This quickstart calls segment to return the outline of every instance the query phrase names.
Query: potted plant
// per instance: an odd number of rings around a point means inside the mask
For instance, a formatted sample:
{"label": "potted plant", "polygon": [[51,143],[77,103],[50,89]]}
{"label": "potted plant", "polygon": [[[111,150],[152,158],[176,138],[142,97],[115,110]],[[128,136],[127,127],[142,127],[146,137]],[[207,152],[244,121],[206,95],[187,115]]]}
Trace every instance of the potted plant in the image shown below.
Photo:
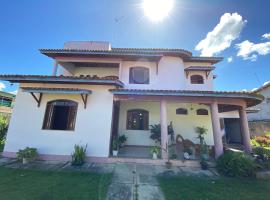
{"label": "potted plant", "polygon": [[187,160],[189,160],[191,155],[193,154],[193,152],[191,148],[189,147],[185,147],[183,151],[184,153],[184,158]]}
{"label": "potted plant", "polygon": [[35,148],[26,147],[26,148],[21,150],[21,148],[17,153],[17,157],[22,160],[23,164],[26,164],[36,159],[38,154],[37,151],[37,149]]}
{"label": "potted plant", "polygon": [[122,148],[127,140],[127,136],[124,134],[118,137],[119,144],[120,148],[121,146]]}
{"label": "potted plant", "polygon": [[208,169],[208,165],[207,161],[202,159],[200,162],[201,168],[203,170],[207,170]]}
{"label": "potted plant", "polygon": [[83,146],[85,147],[77,145],[75,143],[74,147],[74,151],[72,155],[71,154],[72,158],[72,165],[76,166],[80,166],[84,164],[83,163],[85,162],[86,153],[87,145]]}
{"label": "potted plant", "polygon": [[157,158],[160,151],[160,147],[156,146],[152,146],[150,149],[150,153],[152,154],[152,158],[154,159],[158,159]]}
{"label": "potted plant", "polygon": [[113,156],[117,156],[118,154],[119,142],[117,138],[115,138],[114,140],[113,138],[112,148],[113,152]]}

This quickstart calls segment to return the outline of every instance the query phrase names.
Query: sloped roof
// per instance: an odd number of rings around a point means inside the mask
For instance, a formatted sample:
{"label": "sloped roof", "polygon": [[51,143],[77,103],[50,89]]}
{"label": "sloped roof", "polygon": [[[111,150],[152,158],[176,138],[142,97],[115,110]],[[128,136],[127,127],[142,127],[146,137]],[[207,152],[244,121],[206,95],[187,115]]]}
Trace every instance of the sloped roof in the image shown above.
{"label": "sloped roof", "polygon": [[12,99],[15,98],[16,95],[9,93],[8,92],[0,91],[0,96],[1,96]]}
{"label": "sloped roof", "polygon": [[133,89],[113,89],[109,90],[114,94],[125,95],[136,95],[157,96],[175,96],[196,97],[203,97],[230,98],[241,98],[246,100],[248,105],[248,107],[256,105],[260,103],[264,98],[262,95],[253,93],[254,92],[234,91],[205,91],[185,90],[153,90]]}
{"label": "sloped roof", "polygon": [[93,76],[88,76],[90,75],[85,76],[81,75],[82,76],[55,76],[35,75],[0,75],[0,80],[3,80],[12,82],[17,83],[15,82],[30,83],[69,83],[84,84],[105,85],[113,85],[121,87],[123,87],[124,84],[119,80],[118,81],[118,77],[112,76],[103,77]]}
{"label": "sloped roof", "polygon": [[267,82],[260,87],[253,90],[251,91],[255,93],[256,93],[261,91],[269,87],[270,85],[270,81]]}
{"label": "sloped roof", "polygon": [[193,56],[191,52],[183,49],[160,48],[112,48],[109,50],[97,50],[75,49],[40,49],[40,52],[43,54],[53,58],[57,56],[88,56],[117,57],[125,59],[137,59],[142,58],[144,57],[149,59],[158,60],[163,56],[178,56],[182,58],[186,61],[209,62],[213,64],[221,61],[224,59],[221,57],[201,57]]}

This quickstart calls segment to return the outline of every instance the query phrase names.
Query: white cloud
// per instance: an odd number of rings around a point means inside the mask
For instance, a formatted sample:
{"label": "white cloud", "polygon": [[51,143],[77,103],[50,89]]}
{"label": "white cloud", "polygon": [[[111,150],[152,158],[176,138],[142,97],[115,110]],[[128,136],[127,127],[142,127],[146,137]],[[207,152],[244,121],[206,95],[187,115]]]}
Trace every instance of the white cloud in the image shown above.
{"label": "white cloud", "polygon": [[232,42],[233,41],[239,37],[241,32],[243,28],[247,22],[246,20],[243,20],[242,16],[237,13],[225,13],[222,17],[221,15],[220,21],[212,31],[207,34],[206,38],[200,41],[195,48],[195,50],[201,51],[201,56],[212,56],[230,47]]}
{"label": "white cloud", "polygon": [[247,60],[256,61],[259,54],[260,55],[266,55],[270,53],[270,42],[258,43],[257,44],[253,43],[248,40],[246,40],[238,44],[236,44],[236,47],[238,50],[237,56],[241,57],[245,60]]}
{"label": "white cloud", "polygon": [[270,39],[270,33],[266,33],[261,36],[265,39]]}
{"label": "white cloud", "polygon": [[0,91],[3,91],[6,87],[4,83],[0,82]]}
{"label": "white cloud", "polygon": [[227,62],[230,63],[233,61],[233,57],[231,56],[227,58]]}

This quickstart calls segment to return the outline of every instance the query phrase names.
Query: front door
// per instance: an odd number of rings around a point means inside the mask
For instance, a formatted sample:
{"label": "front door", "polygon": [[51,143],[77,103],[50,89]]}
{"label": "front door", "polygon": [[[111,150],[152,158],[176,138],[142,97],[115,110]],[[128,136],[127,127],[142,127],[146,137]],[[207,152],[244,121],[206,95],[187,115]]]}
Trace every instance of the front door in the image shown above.
{"label": "front door", "polygon": [[243,144],[242,143],[242,137],[240,123],[240,119],[238,118],[225,118],[224,121],[225,128],[226,138],[228,144],[233,143]]}

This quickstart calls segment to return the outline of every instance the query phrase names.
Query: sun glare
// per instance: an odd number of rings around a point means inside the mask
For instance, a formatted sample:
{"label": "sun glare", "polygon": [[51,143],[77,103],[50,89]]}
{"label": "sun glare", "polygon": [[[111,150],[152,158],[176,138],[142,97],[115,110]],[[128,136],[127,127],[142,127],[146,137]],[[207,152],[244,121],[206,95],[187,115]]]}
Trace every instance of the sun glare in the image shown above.
{"label": "sun glare", "polygon": [[173,0],[143,0],[143,4],[142,4],[144,11],[145,15],[151,20],[155,22],[159,22],[163,20],[164,18],[168,16],[173,7],[174,3]]}

